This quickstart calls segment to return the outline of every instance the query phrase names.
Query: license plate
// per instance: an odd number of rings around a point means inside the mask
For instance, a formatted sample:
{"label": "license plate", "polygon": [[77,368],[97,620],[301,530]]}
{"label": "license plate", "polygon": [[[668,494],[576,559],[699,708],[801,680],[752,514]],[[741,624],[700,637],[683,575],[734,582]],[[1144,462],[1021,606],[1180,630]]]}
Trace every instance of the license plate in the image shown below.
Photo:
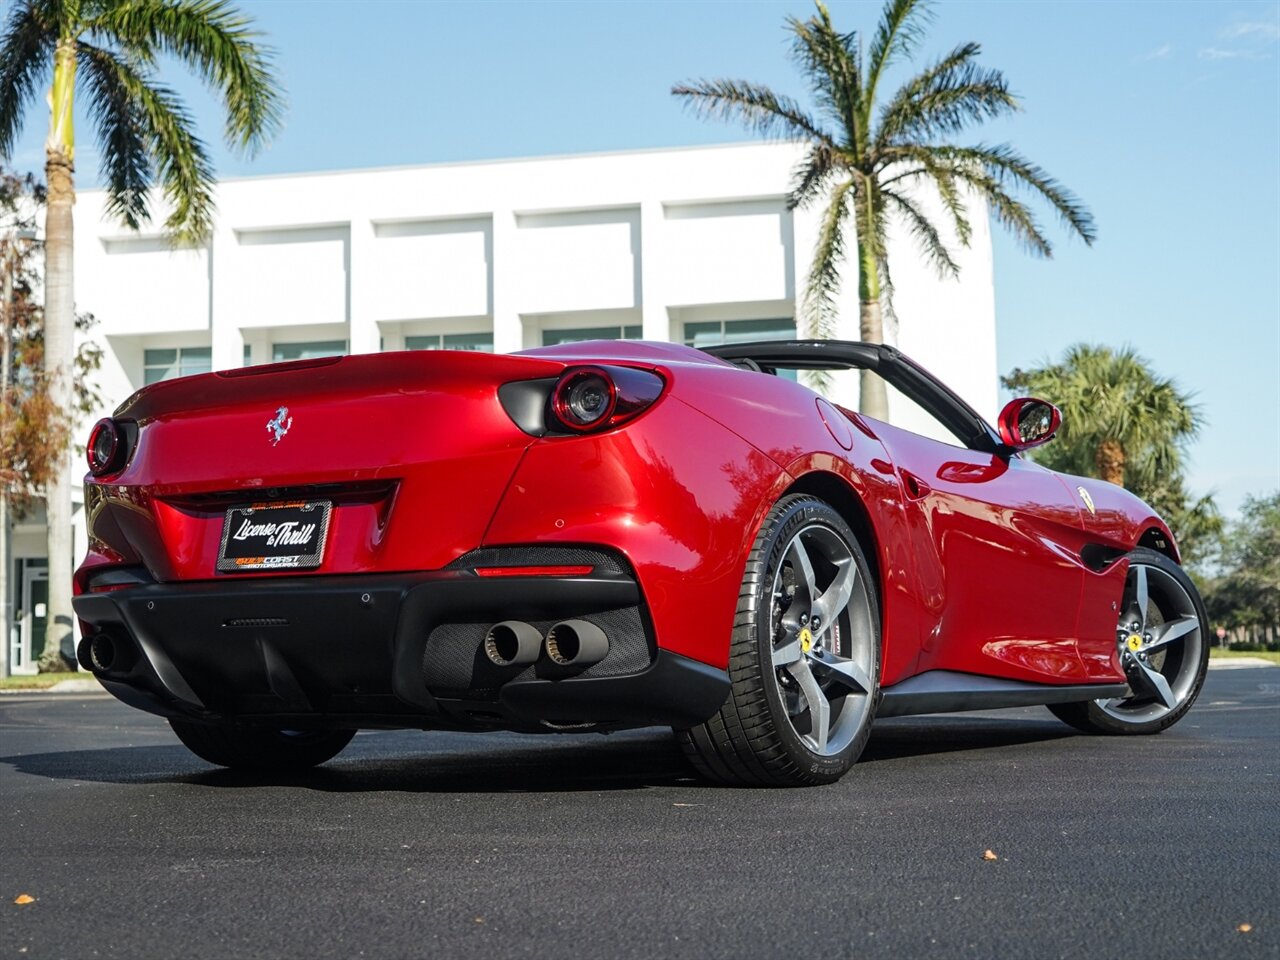
{"label": "license plate", "polygon": [[314,568],[320,565],[328,529],[331,506],[330,501],[296,501],[284,503],[260,503],[229,508],[226,513],[217,570],[221,572]]}

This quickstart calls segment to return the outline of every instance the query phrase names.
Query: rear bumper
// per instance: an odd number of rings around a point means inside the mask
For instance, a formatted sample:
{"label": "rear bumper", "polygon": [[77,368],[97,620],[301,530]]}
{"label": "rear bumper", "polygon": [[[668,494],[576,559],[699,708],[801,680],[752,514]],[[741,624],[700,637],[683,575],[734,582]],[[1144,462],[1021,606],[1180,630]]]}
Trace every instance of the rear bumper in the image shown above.
{"label": "rear bumper", "polygon": [[[144,585],[75,597],[74,608],[87,630],[80,660],[123,702],[155,713],[216,721],[239,720],[298,726],[496,728],[539,730],[583,726],[694,725],[714,713],[729,691],[726,671],[657,648],[637,583],[625,573],[596,572],[589,576],[484,578],[469,571],[450,570],[427,573],[365,576],[278,577]],[[556,667],[544,657],[532,666],[496,667],[483,655],[482,640],[491,623],[511,619],[527,621],[542,630],[563,619],[588,619],[603,628],[611,642],[605,659],[581,671]],[[110,664],[91,664],[88,647],[95,637],[108,638],[101,648],[114,654]]]}

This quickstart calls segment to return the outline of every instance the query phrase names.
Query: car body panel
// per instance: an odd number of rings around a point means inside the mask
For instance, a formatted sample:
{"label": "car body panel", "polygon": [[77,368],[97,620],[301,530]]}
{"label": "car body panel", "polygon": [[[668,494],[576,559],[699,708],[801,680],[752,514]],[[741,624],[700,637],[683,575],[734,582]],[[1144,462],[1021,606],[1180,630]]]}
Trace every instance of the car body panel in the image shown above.
{"label": "car body panel", "polygon": [[[1113,690],[1125,681],[1116,656],[1115,621],[1130,549],[1142,542],[1177,556],[1169,530],[1142,501],[1101,481],[1063,477],[1022,458],[964,403],[892,348],[826,341],[717,348],[718,357],[676,344],[589,342],[541,348],[510,356],[428,351],[300,362],[168,381],[141,390],[115,413],[135,436],[131,457],[115,474],[85,479],[91,545],[74,583],[83,630],[135,635],[148,663],[109,678],[113,691],[165,711],[238,710],[237,685],[261,691],[253,709],[296,718],[296,704],[311,704],[321,721],[361,716],[388,725],[517,726],[581,719],[613,696],[630,705],[605,720],[642,723],[646,696],[655,702],[654,723],[704,708],[728,682],[729,644],[752,543],[771,507],[789,491],[818,496],[841,511],[868,553],[882,617],[881,684],[888,688],[924,674],[994,678],[950,696],[935,679],[900,703],[972,703],[990,690],[1033,702],[1038,688]],[[484,681],[478,642],[488,624],[514,616],[548,624],[575,614],[631,623],[627,660],[577,676],[506,674]],[[621,425],[570,435],[511,411],[499,389],[515,384],[536,400],[569,368],[590,364],[635,367],[663,381],[660,396]],[[332,502],[328,540],[318,568],[224,573],[217,566],[228,507],[296,500]],[[948,445],[834,406],[798,382],[769,374],[776,359],[820,369],[874,367],[965,441]],[[219,673],[191,639],[165,653],[165,636],[151,632],[144,596],[166,605],[165,624],[179,623],[186,591],[208,643],[236,643],[234,663]],[[327,657],[361,643],[386,677],[373,682],[368,667],[310,666],[303,622],[322,635]],[[197,678],[202,707],[183,700],[176,663],[219,676],[220,688]],[[325,582],[337,589],[319,619],[304,598],[325,595]],[[223,625],[216,616],[219,590],[240,605]],[[680,690],[688,687],[700,706],[679,709]],[[366,592],[380,612],[371,620],[359,603]],[[364,692],[332,689],[347,674]],[[269,617],[273,596],[293,614]],[[510,581],[476,585],[495,570]]]}

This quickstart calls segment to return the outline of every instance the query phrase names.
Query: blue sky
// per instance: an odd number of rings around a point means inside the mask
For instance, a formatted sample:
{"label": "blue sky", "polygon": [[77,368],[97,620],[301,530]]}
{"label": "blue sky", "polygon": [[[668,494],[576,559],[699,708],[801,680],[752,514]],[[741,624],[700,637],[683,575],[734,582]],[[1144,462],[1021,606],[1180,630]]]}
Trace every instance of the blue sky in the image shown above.
{"label": "blue sky", "polygon": [[[1230,513],[1247,493],[1263,494],[1280,484],[1280,2],[1118,2],[957,0],[940,3],[922,53],[930,57],[968,39],[983,43],[983,63],[1003,70],[1026,108],[1021,115],[973,134],[973,139],[1008,140],[1083,198],[1096,215],[1101,239],[1090,249],[1054,228],[1054,260],[1034,261],[1001,235],[995,249],[999,366],[1002,372],[1057,356],[1073,341],[1131,344],[1198,399],[1208,424],[1191,451],[1190,482],[1197,494],[1212,490]],[[214,146],[219,174],[229,176],[729,142],[750,139],[741,129],[694,119],[667,92],[673,82],[700,76],[739,76],[799,95],[805,93],[788,60],[783,18],[812,11],[805,2],[412,2],[297,0],[241,0],[276,47],[290,105],[284,130],[269,149],[250,162]],[[21,167],[40,166],[46,115],[41,101],[33,110],[14,158]],[[871,30],[880,4],[832,0],[830,9],[840,29]],[[192,84],[173,74],[212,142],[222,128],[213,103]],[[79,182],[84,188],[98,182],[91,127],[81,120]]]}

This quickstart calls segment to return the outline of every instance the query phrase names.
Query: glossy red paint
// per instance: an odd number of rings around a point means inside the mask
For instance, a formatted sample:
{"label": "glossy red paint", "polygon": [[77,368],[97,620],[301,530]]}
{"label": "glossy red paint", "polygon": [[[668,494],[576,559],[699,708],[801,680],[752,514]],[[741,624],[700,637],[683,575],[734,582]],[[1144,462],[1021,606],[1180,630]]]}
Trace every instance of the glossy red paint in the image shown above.
{"label": "glossy red paint", "polygon": [[1083,567],[1066,542],[1079,538],[1080,519],[1056,475],[1028,461],[965,449],[881,423],[875,427],[901,474],[908,501],[906,512],[915,550],[916,568],[928,615],[922,624],[919,658],[913,672],[941,669],[1049,683],[1080,683],[1084,675],[1074,636]]}
{"label": "glossy red paint", "polygon": [[[477,547],[538,545],[605,546],[624,555],[634,570],[659,647],[723,669],[748,550],[770,506],[791,489],[815,493],[833,502],[864,535],[877,579],[883,620],[882,682],[889,685],[923,671],[941,669],[1053,684],[1117,680],[1113,605],[1123,589],[1124,563],[1093,569],[1081,557],[1089,544],[1125,551],[1155,530],[1174,549],[1167,529],[1141,501],[1098,481],[1086,481],[1097,511],[1086,513],[1075,483],[1019,458],[944,444],[835,408],[793,381],[746,370],[678,345],[600,342],[543,348],[512,357],[426,351],[286,364],[162,383],[142,390],[116,413],[138,425],[136,447],[120,472],[85,482],[91,550],[76,574],[76,591],[83,594],[93,573],[120,566],[144,567],[158,581],[240,580],[278,576],[271,572],[218,573],[216,564],[227,507],[277,497],[331,500],[333,505],[327,549],[315,576],[440,570]],[[579,435],[531,435],[516,425],[499,400],[498,387],[517,381],[556,381],[568,367],[588,364],[646,371],[666,388],[624,425]]]}

